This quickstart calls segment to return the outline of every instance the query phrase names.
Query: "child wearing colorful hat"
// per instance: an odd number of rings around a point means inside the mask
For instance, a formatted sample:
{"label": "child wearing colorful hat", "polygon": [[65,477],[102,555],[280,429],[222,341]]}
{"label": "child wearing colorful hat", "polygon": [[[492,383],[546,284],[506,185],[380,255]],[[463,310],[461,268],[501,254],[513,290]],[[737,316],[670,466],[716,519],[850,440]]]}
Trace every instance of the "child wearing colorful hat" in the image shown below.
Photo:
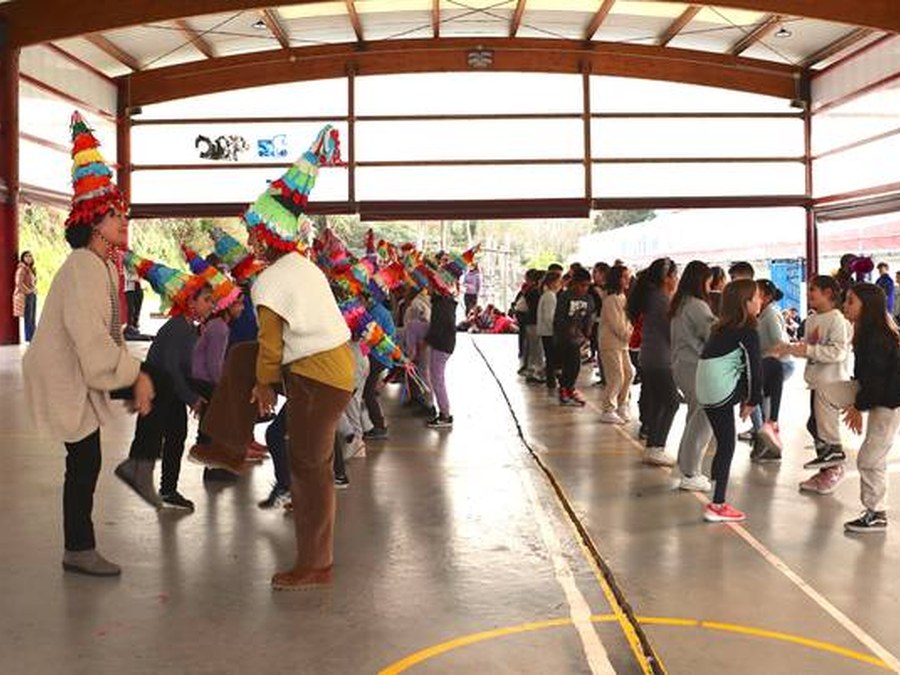
{"label": "child wearing colorful hat", "polygon": [[[192,511],[195,505],[178,492],[178,482],[187,429],[187,408],[199,416],[207,402],[193,382],[193,352],[198,339],[197,323],[203,321],[214,308],[213,289],[205,276],[186,274],[140,257],[129,251],[125,256],[125,267],[147,281],[162,298],[164,310],[168,311],[170,318],[160,329],[151,344],[145,364],[153,371],[157,390],[157,396],[153,411],[138,420],[128,458],[117,466],[115,474],[149,504],[155,508],[168,507]],[[155,461],[161,454],[163,459],[159,494],[153,487],[152,477]]]}
{"label": "child wearing colorful hat", "polygon": [[132,409],[145,416],[151,409],[154,392],[152,380],[141,369],[141,362],[128,353],[123,339],[116,270],[110,260],[117,250],[127,246],[126,205],[98,149],[99,143],[80,114],[75,112],[71,119],[74,194],[64,236],[73,250],[53,279],[36,333],[23,360],[25,394],[37,428],[64,443],[67,452],[63,500],[63,526],[66,544],[62,564],[66,571],[96,576],[118,576],[122,569],[97,552],[92,516],[94,494],[101,466],[101,426],[112,418],[110,392],[130,388]]}

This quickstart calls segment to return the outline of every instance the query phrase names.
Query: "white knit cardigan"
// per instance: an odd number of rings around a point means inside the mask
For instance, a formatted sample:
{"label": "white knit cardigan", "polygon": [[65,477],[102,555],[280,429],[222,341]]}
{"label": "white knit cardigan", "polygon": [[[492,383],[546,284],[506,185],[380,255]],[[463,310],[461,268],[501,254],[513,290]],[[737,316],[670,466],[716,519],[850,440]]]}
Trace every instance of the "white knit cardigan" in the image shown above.
{"label": "white knit cardigan", "polygon": [[65,442],[77,442],[94,432],[112,416],[108,392],[132,385],[139,375],[140,361],[128,354],[123,342],[119,345],[112,337],[114,331],[121,333],[121,326],[112,326],[111,293],[118,291],[114,267],[87,249],[78,249],[71,253],[53,279],[35,335],[23,359],[23,370],[27,403],[39,432]]}
{"label": "white knit cardigan", "polygon": [[254,282],[251,291],[254,307],[265,306],[280,316],[285,322],[283,337],[283,364],[291,363],[299,359],[336,348],[350,340],[350,332],[335,300],[325,275],[318,267],[298,253],[294,252],[285,255],[264,270]]}

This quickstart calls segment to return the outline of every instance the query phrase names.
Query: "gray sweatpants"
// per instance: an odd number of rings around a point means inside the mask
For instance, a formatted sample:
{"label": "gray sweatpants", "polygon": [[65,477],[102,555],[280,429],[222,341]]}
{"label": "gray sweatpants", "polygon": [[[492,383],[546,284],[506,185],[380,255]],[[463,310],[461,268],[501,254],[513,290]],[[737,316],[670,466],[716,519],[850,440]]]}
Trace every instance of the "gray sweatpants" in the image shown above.
{"label": "gray sweatpants", "polygon": [[[877,407],[868,411],[864,441],[858,453],[857,464],[861,481],[861,499],[863,506],[872,511],[885,511],[887,491],[887,458],[900,425],[900,409]],[[820,438],[825,442],[831,444],[840,444],[840,436],[837,424],[838,416],[837,412],[854,403],[860,385],[854,381],[843,381],[825,384],[816,390],[815,397],[816,418]]]}
{"label": "gray sweatpants", "polygon": [[679,468],[683,476],[696,476],[702,474],[702,461],[713,434],[708,418],[696,395],[696,365],[674,367],[673,373],[676,384],[683,394],[687,403],[687,415],[684,431],[679,445],[678,458]]}

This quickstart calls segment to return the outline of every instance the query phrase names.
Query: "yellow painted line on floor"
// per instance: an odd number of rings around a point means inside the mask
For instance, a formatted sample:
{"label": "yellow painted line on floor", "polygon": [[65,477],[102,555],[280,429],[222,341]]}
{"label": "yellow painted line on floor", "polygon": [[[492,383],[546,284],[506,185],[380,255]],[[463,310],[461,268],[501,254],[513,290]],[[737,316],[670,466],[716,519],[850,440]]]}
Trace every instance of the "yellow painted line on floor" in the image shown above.
{"label": "yellow painted line on floor", "polygon": [[[805,647],[818,651],[836,655],[887,670],[893,670],[890,666],[878,658],[825,642],[791,634],[735,624],[682,618],[658,617],[642,617],[636,617],[642,624],[675,627],[695,628],[713,631],[718,631],[778,641]],[[528,623],[510,627],[505,627],[472,634],[451,640],[423,649],[396,662],[379,671],[379,675],[398,675],[423,662],[463,647],[499,638],[547,629],[572,625],[572,618],[559,618],[544,621]],[[591,615],[590,620],[594,623],[613,623],[617,621],[615,614]]]}
{"label": "yellow painted line on floor", "polygon": [[[613,617],[619,624],[623,634],[642,671],[646,675],[651,675],[653,671],[647,659],[642,645],[633,625],[626,615],[613,591],[599,567],[594,557],[583,541],[580,533],[572,522],[566,518],[584,558],[587,562],[606,600],[613,612]],[[539,441],[530,440],[532,447],[537,451],[547,450]],[[558,488],[567,502],[572,504],[561,483],[556,481]],[[654,655],[661,670],[666,671],[661,659],[655,654]]]}
{"label": "yellow painted line on floor", "polygon": [[[879,663],[891,670],[900,673],[900,660],[891,652],[828,600],[788,566],[783,560],[771,551],[739,523],[725,523],[727,527],[760,554],[762,558],[782,574],[800,590],[876,656]],[[615,425],[616,431],[631,444],[643,452],[643,446],[637,441],[621,426]],[[709,503],[708,497],[700,493],[689,493],[703,505]],[[655,467],[662,470],[671,475],[671,469],[664,467]],[[595,406],[589,404],[594,410],[598,410]]]}
{"label": "yellow painted line on floor", "polygon": [[578,587],[572,570],[563,552],[561,543],[546,511],[538,496],[531,474],[523,468],[519,474],[545,547],[550,555],[555,577],[562,589],[568,605],[570,618],[579,636],[587,662],[592,673],[599,675],[615,675],[615,670],[609,660],[607,651],[592,625],[591,620],[592,615],[590,605]]}

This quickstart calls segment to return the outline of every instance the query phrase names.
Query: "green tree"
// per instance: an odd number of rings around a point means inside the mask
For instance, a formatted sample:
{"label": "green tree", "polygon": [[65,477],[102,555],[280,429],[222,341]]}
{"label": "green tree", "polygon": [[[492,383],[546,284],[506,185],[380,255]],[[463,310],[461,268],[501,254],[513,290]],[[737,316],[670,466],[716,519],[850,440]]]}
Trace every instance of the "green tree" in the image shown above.
{"label": "green tree", "polygon": [[633,224],[647,221],[655,218],[655,210],[607,210],[595,212],[592,217],[592,232],[602,232]]}

